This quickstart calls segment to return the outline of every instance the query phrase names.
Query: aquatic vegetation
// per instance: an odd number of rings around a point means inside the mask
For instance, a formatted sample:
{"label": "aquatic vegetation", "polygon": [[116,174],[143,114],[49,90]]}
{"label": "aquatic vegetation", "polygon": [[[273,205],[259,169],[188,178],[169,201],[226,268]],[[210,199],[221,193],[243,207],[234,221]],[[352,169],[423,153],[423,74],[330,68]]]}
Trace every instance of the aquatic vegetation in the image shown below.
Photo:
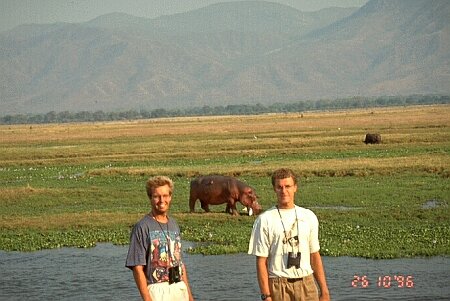
{"label": "aquatic vegetation", "polygon": [[49,249],[65,247],[71,247],[88,248],[93,247],[100,242],[111,242],[115,244],[128,244],[129,232],[126,228],[114,229],[85,228],[83,229],[59,230],[47,230],[43,231],[31,230],[32,231],[26,230],[15,231],[9,230],[4,231],[0,234],[1,248],[8,251],[34,251],[42,249]]}

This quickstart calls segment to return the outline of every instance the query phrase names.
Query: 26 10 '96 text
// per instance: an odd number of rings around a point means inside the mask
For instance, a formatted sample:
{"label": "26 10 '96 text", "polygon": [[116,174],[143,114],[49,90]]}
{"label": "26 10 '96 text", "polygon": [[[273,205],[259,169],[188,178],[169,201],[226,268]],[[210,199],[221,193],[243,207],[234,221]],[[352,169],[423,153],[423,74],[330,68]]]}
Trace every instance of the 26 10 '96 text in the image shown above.
{"label": "26 10 '96 text", "polygon": [[368,275],[355,275],[351,282],[351,286],[355,288],[367,288],[375,286],[379,288],[414,288],[414,279],[412,275],[384,275],[369,279]]}

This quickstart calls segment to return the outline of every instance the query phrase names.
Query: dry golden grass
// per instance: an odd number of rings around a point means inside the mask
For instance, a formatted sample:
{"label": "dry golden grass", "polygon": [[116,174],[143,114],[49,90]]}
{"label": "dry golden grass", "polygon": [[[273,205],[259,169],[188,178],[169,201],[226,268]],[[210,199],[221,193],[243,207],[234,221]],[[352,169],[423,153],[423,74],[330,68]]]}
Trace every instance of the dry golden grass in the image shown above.
{"label": "dry golden grass", "polygon": [[[400,168],[414,167],[425,169],[449,169],[448,153],[450,144],[450,105],[428,106],[385,108],[328,112],[312,112],[300,114],[270,114],[255,116],[231,116],[168,118],[122,122],[34,125],[0,126],[1,142],[0,164],[4,167],[17,166],[90,165],[107,165],[111,164],[140,165],[146,164],[153,167],[133,167],[110,169],[104,172],[134,173],[171,171],[189,174],[203,172],[208,169],[206,160],[205,167],[198,166],[201,160],[224,159],[224,165],[216,164],[215,169],[219,172],[233,173],[237,170],[257,172],[273,169],[278,163],[265,158],[285,159],[307,171],[315,171],[319,168],[341,170],[381,168],[387,171],[393,166]],[[377,151],[396,152],[406,149],[420,149],[417,154],[393,155],[388,158],[367,158],[363,152]],[[361,142],[368,131],[382,133],[383,145],[366,145]],[[194,164],[182,164],[177,167],[160,165],[160,160],[195,160]],[[339,158],[339,153],[362,152],[362,158]],[[245,168],[239,165],[236,158],[244,158],[247,162],[262,161],[262,164],[246,164]],[[307,161],[295,159],[307,155],[311,158]],[[323,154],[332,152],[336,154],[323,159]],[[430,147],[430,156],[424,155],[424,149]],[[96,168],[92,174],[101,172]]]}
{"label": "dry golden grass", "polygon": [[[369,131],[373,131],[410,128],[413,124],[416,128],[425,127],[443,127],[448,128],[450,124],[450,106],[446,105],[434,106],[400,107],[392,108],[376,108],[360,110],[303,113],[303,116],[295,113],[287,114],[271,114],[252,116],[181,117],[177,118],[165,118],[124,122],[84,123],[33,125],[0,125],[1,144],[12,143],[30,143],[56,141],[60,143],[74,141],[85,142],[99,139],[103,140],[118,139],[122,138],[126,140],[133,138],[178,136],[193,135],[197,137],[204,135],[218,135],[232,133],[270,133],[274,132],[289,133],[297,131],[304,132],[322,130],[348,130],[363,129]],[[60,146],[70,148],[75,146],[69,145]]]}

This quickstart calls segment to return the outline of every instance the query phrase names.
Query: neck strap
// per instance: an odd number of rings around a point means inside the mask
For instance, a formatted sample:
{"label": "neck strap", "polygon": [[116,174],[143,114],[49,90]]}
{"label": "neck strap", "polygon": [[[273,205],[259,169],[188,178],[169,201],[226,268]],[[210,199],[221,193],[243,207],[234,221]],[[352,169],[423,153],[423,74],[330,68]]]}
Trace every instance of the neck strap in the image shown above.
{"label": "neck strap", "polygon": [[[284,224],[283,221],[280,210],[278,205],[276,205],[277,210],[279,214],[285,236],[284,240],[283,238],[283,243],[289,243],[293,249],[293,246],[291,240],[293,238],[288,238],[287,232]],[[295,206],[294,206],[296,220],[297,228],[298,226],[298,214]],[[298,241],[298,236],[297,238]],[[298,235],[298,233],[296,234]]]}
{"label": "neck strap", "polygon": [[166,244],[167,250],[169,257],[169,264],[172,265],[172,260],[173,260],[170,246],[170,242],[169,227],[169,218],[170,217],[166,216],[167,220],[166,229],[166,233],[164,230],[161,223],[159,222],[152,212],[152,215],[154,219],[158,224],[160,227],[163,234],[166,238]]}

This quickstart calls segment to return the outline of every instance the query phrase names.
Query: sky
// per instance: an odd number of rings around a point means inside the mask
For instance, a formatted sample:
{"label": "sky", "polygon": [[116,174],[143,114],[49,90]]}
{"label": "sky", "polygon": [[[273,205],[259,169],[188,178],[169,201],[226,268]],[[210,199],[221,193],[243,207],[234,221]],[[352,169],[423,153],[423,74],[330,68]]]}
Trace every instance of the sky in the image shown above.
{"label": "sky", "polygon": [[[239,1],[241,0],[0,0],[0,32],[11,29],[18,25],[34,23],[41,24],[61,22],[77,23],[88,21],[102,15],[115,12],[121,12],[140,17],[155,18],[162,15],[169,15],[196,9],[215,3],[224,2]],[[267,0],[270,2],[275,2],[287,5],[298,9],[302,11],[315,11],[327,7],[337,6],[338,7],[361,7],[369,0]]]}

